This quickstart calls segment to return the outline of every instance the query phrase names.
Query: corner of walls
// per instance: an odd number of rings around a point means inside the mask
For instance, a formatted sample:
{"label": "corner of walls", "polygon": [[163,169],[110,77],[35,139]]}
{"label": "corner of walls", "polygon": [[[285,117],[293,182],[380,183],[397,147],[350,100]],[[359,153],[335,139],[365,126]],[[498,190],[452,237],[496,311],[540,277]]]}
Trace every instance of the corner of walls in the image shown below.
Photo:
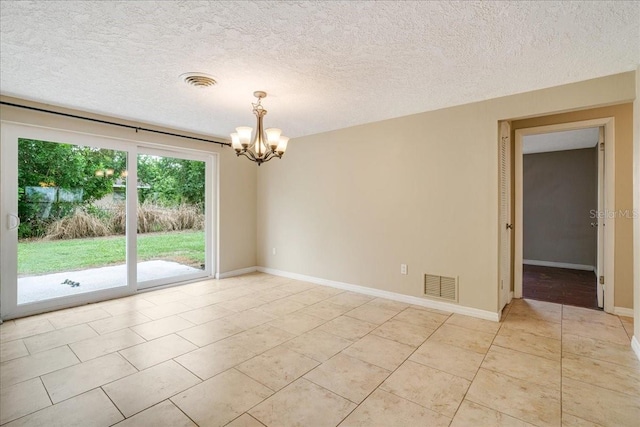
{"label": "corner of walls", "polygon": [[255,266],[251,266],[253,267],[249,267],[235,270],[218,273],[215,274],[215,278],[219,280],[237,276],[239,276],[252,273],[258,271],[259,268]]}
{"label": "corner of walls", "polygon": [[634,336],[632,344],[638,359],[640,359],[640,320],[640,63],[636,69],[635,78],[635,85],[636,97],[633,106],[634,138],[633,149],[633,190],[634,196],[633,205],[635,214],[633,221],[634,244],[633,245],[634,272],[633,276],[634,308]]}
{"label": "corner of walls", "polygon": [[217,275],[231,277],[235,271],[250,268],[256,265],[257,259],[257,165],[243,158],[238,158],[230,148],[220,155],[219,180],[218,228],[219,232],[219,261]]}

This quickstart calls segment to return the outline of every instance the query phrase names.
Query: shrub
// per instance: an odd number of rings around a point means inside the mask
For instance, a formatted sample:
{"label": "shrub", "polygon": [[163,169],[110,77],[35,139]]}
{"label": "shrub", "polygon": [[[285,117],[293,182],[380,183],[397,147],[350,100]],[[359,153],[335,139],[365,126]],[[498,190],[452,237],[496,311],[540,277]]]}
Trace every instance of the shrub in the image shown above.
{"label": "shrub", "polygon": [[[137,223],[137,233],[143,233],[169,231],[190,230],[188,229],[199,230],[204,229],[204,215],[198,206],[185,204],[175,207],[165,207],[158,204],[147,202],[138,205],[137,214],[138,214]],[[126,229],[126,222],[125,205],[120,205],[114,209],[111,219],[111,228],[113,232],[123,234]]]}
{"label": "shrub", "polygon": [[68,239],[91,237],[100,237],[112,234],[109,226],[105,224],[103,220],[89,213],[84,208],[76,208],[73,214],[55,221],[48,226],[45,239],[49,240]]}
{"label": "shrub", "polygon": [[[123,202],[108,209],[93,207],[89,206],[75,209],[73,214],[57,220],[47,226],[45,239],[52,240],[97,237],[120,234],[124,234],[126,230],[126,207]],[[141,233],[189,230],[204,230],[204,215],[198,205],[184,205],[173,207],[167,207],[152,203],[146,202],[138,205],[137,232]]]}

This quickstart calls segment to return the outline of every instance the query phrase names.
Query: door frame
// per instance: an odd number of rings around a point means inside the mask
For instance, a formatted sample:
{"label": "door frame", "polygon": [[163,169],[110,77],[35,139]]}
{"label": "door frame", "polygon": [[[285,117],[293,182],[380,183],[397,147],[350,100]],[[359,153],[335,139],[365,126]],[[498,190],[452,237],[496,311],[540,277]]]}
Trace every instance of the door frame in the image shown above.
{"label": "door frame", "polygon": [[[604,185],[605,212],[615,212],[615,145],[614,116],[596,119],[520,129],[515,130],[515,157],[514,172],[515,184],[514,251],[514,296],[522,299],[523,275],[522,270],[523,254],[523,137],[532,135],[597,127],[604,127],[605,146]],[[614,289],[615,279],[614,272],[615,214],[611,218],[604,214],[606,222],[604,229],[604,241],[598,251],[602,251],[605,257],[603,274],[605,278],[604,295],[604,312],[614,313]]]}
{"label": "door frame", "polygon": [[[7,162],[18,161],[17,144],[8,144],[9,141],[25,138],[93,146],[127,152],[128,160],[128,170],[131,176],[137,176],[137,155],[139,150],[160,150],[170,154],[178,154],[182,157],[196,154],[201,160],[205,157],[210,166],[210,171],[206,176],[206,196],[207,212],[205,233],[210,233],[210,240],[206,241],[205,255],[209,266],[206,270],[210,275],[202,277],[178,277],[176,282],[164,285],[159,283],[160,287],[174,286],[196,280],[203,280],[214,278],[218,268],[219,253],[218,225],[218,196],[219,192],[218,153],[208,151],[186,148],[179,151],[173,146],[77,131],[63,128],[55,128],[2,120],[0,124],[0,188],[8,183],[17,182],[17,168],[3,167]],[[8,209],[13,203],[11,199],[16,194],[11,191],[0,191],[0,321],[20,317],[132,295],[149,289],[138,287],[135,268],[127,268],[127,285],[87,293],[48,299],[43,301],[17,305],[17,286],[11,286],[12,282],[17,279],[17,247],[13,250],[12,238],[17,240],[17,227],[10,230],[8,215],[14,213]],[[135,212],[137,199],[137,186],[127,186],[127,229],[137,230],[137,216]],[[126,262],[136,264],[137,233],[128,233],[126,237]]]}

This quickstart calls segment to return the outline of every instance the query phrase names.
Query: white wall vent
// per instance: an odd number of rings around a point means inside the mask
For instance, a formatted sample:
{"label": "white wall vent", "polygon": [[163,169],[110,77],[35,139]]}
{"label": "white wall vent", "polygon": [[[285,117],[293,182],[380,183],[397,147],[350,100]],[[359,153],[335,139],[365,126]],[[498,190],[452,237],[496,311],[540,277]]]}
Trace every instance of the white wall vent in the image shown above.
{"label": "white wall vent", "polygon": [[424,294],[429,297],[437,298],[457,302],[458,300],[458,278],[426,274],[424,276]]}

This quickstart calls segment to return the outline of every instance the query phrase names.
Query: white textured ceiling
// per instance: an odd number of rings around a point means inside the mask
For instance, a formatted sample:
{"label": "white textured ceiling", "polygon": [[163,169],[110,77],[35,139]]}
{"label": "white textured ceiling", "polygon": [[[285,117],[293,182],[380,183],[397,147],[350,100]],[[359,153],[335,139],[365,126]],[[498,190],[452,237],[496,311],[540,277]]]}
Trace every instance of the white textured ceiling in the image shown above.
{"label": "white textured ceiling", "polygon": [[[1,94],[223,137],[241,124],[254,125],[250,109],[254,89],[268,91],[266,127],[281,127],[286,134],[293,137],[618,73],[635,69],[640,60],[640,2],[555,1],[519,2],[384,2],[307,2],[85,1],[1,1],[0,6],[0,90]],[[203,71],[216,77],[220,85],[206,90],[187,87],[177,79],[181,73]]]}
{"label": "white textured ceiling", "polygon": [[528,154],[557,151],[572,150],[577,149],[592,148],[597,145],[599,137],[599,127],[592,128],[549,133],[525,136],[523,139],[523,154]]}

